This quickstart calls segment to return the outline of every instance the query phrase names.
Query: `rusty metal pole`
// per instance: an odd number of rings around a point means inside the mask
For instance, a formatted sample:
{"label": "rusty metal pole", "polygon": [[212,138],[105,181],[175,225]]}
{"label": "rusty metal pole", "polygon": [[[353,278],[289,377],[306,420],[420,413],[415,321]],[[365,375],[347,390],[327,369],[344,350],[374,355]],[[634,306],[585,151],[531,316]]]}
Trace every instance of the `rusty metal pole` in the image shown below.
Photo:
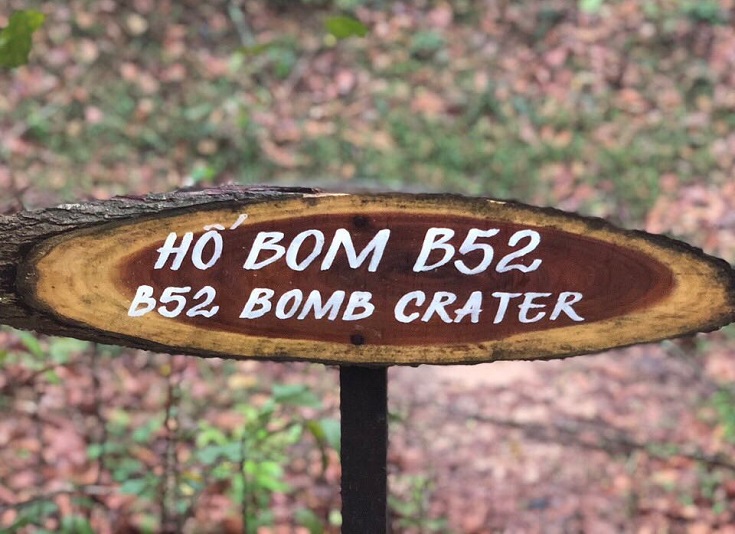
{"label": "rusty metal pole", "polygon": [[387,458],[388,436],[387,405],[387,367],[373,368],[353,366],[340,366],[341,433],[342,499],[342,534],[386,534],[388,529],[387,488]]}

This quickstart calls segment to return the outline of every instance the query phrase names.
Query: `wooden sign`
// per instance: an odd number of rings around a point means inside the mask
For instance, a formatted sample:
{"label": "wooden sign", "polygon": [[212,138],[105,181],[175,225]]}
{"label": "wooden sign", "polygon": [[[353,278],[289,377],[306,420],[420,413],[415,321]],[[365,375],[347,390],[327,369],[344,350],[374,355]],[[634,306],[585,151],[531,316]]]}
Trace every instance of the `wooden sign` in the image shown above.
{"label": "wooden sign", "polygon": [[664,237],[618,229],[603,221],[509,202],[451,196],[327,194],[305,189],[260,190],[232,188],[65,206],[45,211],[20,213],[0,220],[0,322],[24,328],[161,351],[211,356],[306,360],[345,364],[455,364],[498,360],[558,358],[719,328],[735,319],[735,277],[729,265],[682,243]]}

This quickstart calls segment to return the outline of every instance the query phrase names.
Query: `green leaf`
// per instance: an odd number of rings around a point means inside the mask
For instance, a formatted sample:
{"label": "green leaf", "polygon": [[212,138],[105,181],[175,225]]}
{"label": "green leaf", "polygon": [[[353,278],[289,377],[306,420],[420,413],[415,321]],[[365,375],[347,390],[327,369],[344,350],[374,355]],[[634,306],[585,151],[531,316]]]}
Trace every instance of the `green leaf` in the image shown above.
{"label": "green leaf", "polygon": [[324,534],[324,526],[321,520],[313,511],[304,508],[296,510],[294,517],[298,524],[307,528],[310,534]]}
{"label": "green leaf", "polygon": [[105,451],[104,445],[100,443],[94,443],[87,446],[87,457],[92,460],[100,458]]}
{"label": "green leaf", "polygon": [[86,351],[89,347],[89,342],[70,338],[52,338],[49,343],[49,352],[53,361],[60,364],[65,364],[69,362],[73,356]]}
{"label": "green leaf", "polygon": [[[29,353],[35,357],[41,359],[45,358],[46,354],[39,340],[33,333],[25,331],[19,331],[15,333],[19,338]],[[2,36],[0,33],[0,65],[1,63],[1,46]]]}
{"label": "green leaf", "polygon": [[35,516],[35,519],[39,519],[48,515],[55,514],[58,510],[58,505],[52,501],[39,501],[41,502],[36,502],[31,505],[25,507],[25,511]]}
{"label": "green leaf", "polygon": [[600,10],[602,6],[604,0],[579,0],[578,6],[580,10],[586,13],[593,14],[597,14]]}
{"label": "green leaf", "polygon": [[206,446],[201,449],[197,451],[196,456],[203,464],[207,465],[211,465],[218,461],[221,451],[221,446]]}
{"label": "green leaf", "polygon": [[148,481],[142,477],[137,479],[129,479],[124,481],[121,485],[119,491],[123,494],[136,495],[140,496],[144,493],[148,486]]}
{"label": "green leaf", "polygon": [[273,398],[278,404],[316,408],[321,406],[320,400],[309,390],[307,386],[299,384],[277,384],[273,386]]}
{"label": "green leaf", "polygon": [[342,519],[342,515],[340,510],[331,510],[329,513],[329,524],[335,526],[341,527],[343,522]]}
{"label": "green leaf", "polygon": [[283,481],[284,471],[282,467],[276,462],[268,461],[258,463],[250,462],[246,462],[246,470],[252,474],[252,480],[256,487],[272,492],[287,492],[291,487]]}
{"label": "green leaf", "polygon": [[281,432],[283,438],[282,441],[285,445],[289,445],[296,444],[301,438],[303,434],[304,430],[304,426],[299,423],[295,423],[290,425],[286,428],[284,432]]}
{"label": "green leaf", "polygon": [[[22,507],[18,512],[18,516],[15,522],[6,529],[0,529],[0,533],[13,533],[17,532],[23,527],[30,525],[38,526],[42,525],[46,517],[58,511],[58,507],[54,502],[45,500],[32,503]],[[33,532],[41,532],[41,529],[34,529]]]}
{"label": "green leaf", "polygon": [[50,371],[45,372],[43,376],[48,383],[54,385],[58,385],[62,382],[61,378],[56,371],[52,370],[48,370]]}
{"label": "green leaf", "polygon": [[206,465],[211,465],[223,459],[232,462],[239,462],[242,456],[241,449],[241,444],[238,442],[231,442],[221,445],[208,445],[196,451],[196,455],[199,460]]}
{"label": "green leaf", "polygon": [[67,534],[94,534],[94,530],[87,519],[81,516],[71,515],[73,516],[67,516],[62,518],[60,532]]}
{"label": "green leaf", "polygon": [[29,516],[21,515],[18,519],[5,530],[0,530],[0,533],[4,534],[9,533],[13,533],[17,532],[22,528],[28,525],[32,524],[32,520]]}
{"label": "green leaf", "polygon": [[132,433],[132,439],[137,443],[146,443],[151,440],[152,436],[156,432],[162,427],[164,422],[162,417],[155,417],[146,422],[145,424],[135,429]]}
{"label": "green leaf", "polygon": [[202,428],[196,438],[196,443],[198,447],[203,447],[212,443],[222,445],[228,441],[227,436],[218,428],[207,424],[202,426]]}
{"label": "green leaf", "polygon": [[46,16],[36,10],[25,10],[23,11],[16,11],[11,14],[8,26],[0,30],[0,67],[14,68],[26,64],[31,50],[32,38],[33,32],[42,26]]}
{"label": "green leaf", "polygon": [[196,184],[203,183],[207,183],[211,182],[213,178],[217,175],[217,171],[214,167],[207,165],[202,165],[200,164],[195,167],[191,173],[191,180]]}
{"label": "green leaf", "polygon": [[268,51],[273,48],[278,47],[283,45],[277,41],[273,41],[266,43],[261,43],[250,46],[246,46],[240,47],[237,51],[246,56],[257,56],[262,54]]}
{"label": "green leaf", "polygon": [[340,453],[341,428],[339,420],[326,418],[319,420],[311,420],[306,423],[307,428],[319,443],[320,447],[328,446]]}
{"label": "green leaf", "polygon": [[351,17],[343,16],[334,16],[326,19],[325,26],[328,32],[337,39],[343,39],[355,36],[360,37],[364,37],[367,35],[368,31],[367,27],[359,21]]}
{"label": "green leaf", "polygon": [[340,454],[341,432],[340,422],[335,419],[327,418],[319,421],[326,438],[326,443]]}
{"label": "green leaf", "polygon": [[446,46],[446,42],[444,36],[439,32],[432,30],[420,31],[413,35],[409,44],[409,49],[412,55],[421,58],[425,59],[436,53]]}
{"label": "green leaf", "polygon": [[[129,457],[124,457],[117,462],[112,471],[113,479],[117,482],[124,483],[131,480],[131,477],[139,475],[142,472],[146,472],[146,470],[140,461]],[[138,481],[143,479],[134,479]]]}

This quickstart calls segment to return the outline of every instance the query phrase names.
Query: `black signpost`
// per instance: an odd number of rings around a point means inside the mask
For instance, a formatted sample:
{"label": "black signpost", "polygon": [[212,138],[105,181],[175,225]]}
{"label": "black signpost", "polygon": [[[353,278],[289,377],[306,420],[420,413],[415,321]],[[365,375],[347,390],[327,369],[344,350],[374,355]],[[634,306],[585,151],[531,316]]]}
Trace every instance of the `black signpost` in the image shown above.
{"label": "black signpost", "polygon": [[342,532],[347,533],[372,533],[379,534],[387,532],[387,458],[388,436],[387,405],[387,368],[371,368],[355,366],[340,366],[341,450],[342,480],[341,484],[342,502]]}
{"label": "black signpost", "polygon": [[664,237],[616,228],[601,220],[498,200],[440,195],[334,195],[307,188],[226,188],[76,204],[0,217],[0,324],[47,333],[162,352],[214,357],[312,361],[340,365],[343,532],[350,534],[379,534],[387,531],[387,367],[392,365],[471,364],[496,361],[561,358],[717,329],[735,320],[735,274],[729,264],[685,244]]}

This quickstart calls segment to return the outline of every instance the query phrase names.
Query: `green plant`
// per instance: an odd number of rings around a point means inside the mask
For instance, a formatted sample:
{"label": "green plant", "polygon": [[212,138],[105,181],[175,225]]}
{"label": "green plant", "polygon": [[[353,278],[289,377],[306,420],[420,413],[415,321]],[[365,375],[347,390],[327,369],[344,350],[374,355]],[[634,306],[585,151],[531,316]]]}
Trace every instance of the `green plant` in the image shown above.
{"label": "green plant", "polygon": [[711,402],[717,414],[717,420],[722,429],[724,437],[732,443],[735,443],[735,393],[731,388],[721,387],[715,392],[711,398]]}
{"label": "green plant", "polygon": [[[257,531],[259,527],[272,524],[273,518],[269,508],[273,494],[289,492],[290,487],[285,479],[285,466],[289,460],[289,448],[301,440],[305,430],[313,434],[322,450],[323,463],[326,469],[326,448],[335,446],[339,441],[339,434],[335,435],[335,426],[332,420],[309,420],[297,416],[292,408],[320,408],[320,401],[305,385],[274,385],[270,395],[262,404],[243,402],[236,405],[233,409],[243,417],[243,424],[231,431],[224,431],[207,423],[201,423],[196,440],[195,458],[208,470],[211,477],[216,480],[231,480],[230,495],[233,502],[240,504],[244,529],[249,533]],[[314,518],[303,512],[301,518],[314,533]]]}
{"label": "green plant", "polygon": [[47,520],[55,516],[58,512],[58,506],[51,500],[43,499],[29,504],[18,509],[16,520],[3,532],[14,533],[25,527],[32,526],[43,528]]}
{"label": "green plant", "polygon": [[79,515],[60,516],[60,509],[52,499],[39,499],[20,507],[16,509],[16,520],[6,528],[0,530],[4,534],[11,534],[32,527],[34,533],[45,534],[57,533],[62,534],[93,534],[94,530],[88,519]]}
{"label": "green plant", "polygon": [[418,32],[412,36],[409,46],[409,50],[413,56],[423,59],[427,59],[443,48],[444,48],[446,43],[444,37],[436,31],[432,30]]}
{"label": "green plant", "polygon": [[[12,330],[19,342],[18,347],[10,350],[0,350],[0,363],[15,364],[31,373],[23,378],[23,384],[31,386],[36,378],[41,378],[50,384],[59,384],[60,380],[57,369],[72,362],[76,354],[80,354],[87,350],[89,346],[88,342],[73,339],[57,337],[39,337],[28,331]],[[8,331],[12,329],[2,329]]]}
{"label": "green plant", "polygon": [[713,0],[688,0],[683,3],[682,10],[687,17],[694,22],[715,25],[723,25],[728,23],[728,17],[722,8],[720,2]]}
{"label": "green plant", "polygon": [[367,35],[368,31],[367,27],[353,17],[339,16],[335,16],[325,19],[325,28],[335,39],[345,39],[353,36],[364,37]]}
{"label": "green plant", "polygon": [[217,170],[213,166],[206,164],[196,164],[190,175],[191,180],[195,184],[211,184],[213,180],[217,175]]}
{"label": "green plant", "polygon": [[32,40],[33,33],[43,25],[46,16],[36,10],[23,10],[13,12],[10,17],[8,26],[4,28],[0,29],[0,67],[13,68],[26,64],[31,50]]}
{"label": "green plant", "polygon": [[[105,438],[102,442],[88,445],[87,457],[104,463],[104,468],[111,473],[120,493],[137,496],[136,505],[145,521],[154,531],[165,523],[181,525],[192,513],[198,497],[213,484],[223,484],[232,503],[239,508],[245,532],[254,533],[261,527],[273,525],[274,519],[270,506],[274,493],[289,493],[291,488],[286,479],[287,466],[292,457],[291,447],[303,441],[306,434],[312,435],[321,453],[323,471],[327,469],[329,460],[328,450],[339,447],[339,422],[332,419],[307,418],[300,414],[303,409],[320,410],[321,403],[311,390],[303,385],[274,385],[268,392],[255,388],[245,390],[247,395],[228,410],[242,422],[233,429],[223,429],[201,418],[194,429],[171,433],[168,418],[175,419],[185,404],[191,402],[179,389],[169,401],[169,415],[135,413],[119,408],[108,412]],[[168,453],[158,455],[159,464],[150,465],[151,451],[170,450],[170,443],[177,443],[189,451],[185,463],[167,457]],[[298,519],[313,532],[322,532],[325,519],[303,510]],[[162,462],[166,463],[163,474],[154,474],[154,468]],[[150,514],[158,506],[161,517]],[[164,375],[170,376],[170,367],[165,366]]]}
{"label": "green plant", "polygon": [[604,2],[604,0],[579,0],[578,5],[579,9],[587,13],[595,14],[599,13]]}
{"label": "green plant", "polygon": [[393,520],[393,528],[397,531],[414,531],[424,533],[449,533],[447,521],[443,519],[432,518],[429,514],[429,505],[433,488],[433,481],[427,475],[402,475],[391,478],[392,493],[389,497],[389,506]]}

